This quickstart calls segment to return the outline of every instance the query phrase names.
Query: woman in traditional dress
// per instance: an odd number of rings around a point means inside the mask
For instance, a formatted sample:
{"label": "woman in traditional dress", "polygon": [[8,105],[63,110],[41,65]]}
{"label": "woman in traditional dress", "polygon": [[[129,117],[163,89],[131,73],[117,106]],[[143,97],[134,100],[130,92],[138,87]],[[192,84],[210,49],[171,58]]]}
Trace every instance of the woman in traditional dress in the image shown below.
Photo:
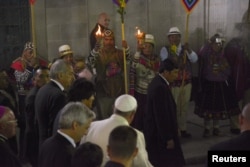
{"label": "woman in traditional dress", "polygon": [[134,127],[142,131],[143,131],[143,115],[145,111],[146,107],[147,93],[148,86],[149,84],[155,76],[159,68],[160,62],[159,58],[158,56],[154,54],[154,49],[155,43],[154,36],[150,34],[145,34],[144,42],[140,43],[142,42],[138,40],[137,49],[137,51],[132,59],[132,62],[130,72],[130,94],[134,95],[138,103],[138,107],[133,122],[130,124]]}
{"label": "woman in traditional dress", "polygon": [[226,59],[224,56],[223,45],[224,40],[219,34],[215,34],[215,35],[211,37],[209,43],[204,46],[200,51],[199,55],[200,65],[199,75],[200,83],[200,89],[196,99],[195,114],[205,119],[204,120],[204,132],[203,136],[206,137],[210,136],[210,130],[212,121],[213,119],[213,135],[218,136],[220,135],[219,124],[219,120],[227,119],[230,118],[230,122],[231,128],[237,128],[238,126],[237,115],[241,112],[238,105],[235,91],[231,83],[229,82],[230,68]]}

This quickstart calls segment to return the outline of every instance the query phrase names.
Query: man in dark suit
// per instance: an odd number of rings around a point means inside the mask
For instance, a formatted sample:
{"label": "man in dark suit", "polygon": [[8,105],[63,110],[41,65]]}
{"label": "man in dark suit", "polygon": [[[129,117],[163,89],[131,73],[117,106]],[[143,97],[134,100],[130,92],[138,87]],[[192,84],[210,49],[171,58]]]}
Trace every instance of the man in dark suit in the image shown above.
{"label": "man in dark suit", "polygon": [[39,154],[39,162],[38,160],[39,167],[69,167],[71,164],[71,159],[76,147],[76,143],[80,141],[81,137],[87,133],[90,124],[95,117],[94,112],[90,110],[90,109],[80,102],[70,102],[63,108],[59,120],[59,129],[56,134],[51,137],[44,142],[41,147]]}
{"label": "man in dark suit", "polygon": [[38,146],[39,142],[38,133],[38,129],[37,120],[35,120],[35,100],[37,93],[42,86],[49,82],[49,69],[46,67],[39,67],[35,72],[33,79],[33,87],[28,93],[25,100],[25,118],[26,124],[24,140],[24,155],[26,159],[27,157],[29,161],[32,166],[35,167],[37,166],[38,156]]}
{"label": "man in dark suit", "polygon": [[[89,81],[84,78],[77,78],[72,84],[67,93],[67,103],[70,102],[81,102],[87,106],[88,108],[92,109],[93,100],[95,99],[95,87],[93,83]],[[53,134],[55,134],[57,132],[58,128],[59,117],[62,111],[61,109],[57,115],[54,121],[53,128]]]}
{"label": "man in dark suit", "polygon": [[210,150],[217,151],[230,151],[228,150],[235,151],[240,151],[244,150],[245,151],[249,151],[250,149],[250,110],[250,103],[246,104],[242,111],[242,112],[239,116],[239,121],[241,132],[242,133],[238,136],[233,138],[226,141],[221,142],[212,146],[210,149]]}
{"label": "man in dark suit", "polygon": [[15,116],[14,114],[10,108],[4,106],[0,106],[0,158],[1,156],[0,165],[2,167],[22,167],[21,163],[15,154],[11,149],[8,143],[8,139],[16,135],[17,119],[16,121]]}
{"label": "man in dark suit", "polygon": [[176,111],[176,105],[173,97],[171,92],[169,84],[177,78],[178,74],[178,67],[169,59],[165,59],[167,60],[162,61],[159,70],[159,74],[153,79],[148,88],[147,107],[144,118],[144,133],[146,142],[146,146],[148,153],[150,162],[156,167],[179,167],[184,166],[185,162],[183,154],[178,136],[178,129]]}
{"label": "man in dark suit", "polygon": [[38,92],[35,101],[35,111],[36,117],[38,121],[39,135],[39,146],[40,144],[40,147],[44,140],[51,136],[52,136],[53,123],[56,116],[59,111],[63,108],[66,103],[66,97],[64,91],[68,89],[72,82],[73,82],[74,78],[73,68],[63,60],[59,59],[52,64],[49,75],[50,75],[51,81],[43,86]]}

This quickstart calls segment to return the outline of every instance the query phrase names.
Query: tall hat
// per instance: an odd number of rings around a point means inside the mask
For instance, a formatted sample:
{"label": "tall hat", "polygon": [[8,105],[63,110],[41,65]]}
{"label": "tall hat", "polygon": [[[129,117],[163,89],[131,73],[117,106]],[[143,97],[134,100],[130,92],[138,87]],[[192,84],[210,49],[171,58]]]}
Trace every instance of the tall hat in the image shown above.
{"label": "tall hat", "polygon": [[103,36],[106,37],[113,37],[114,39],[114,35],[113,31],[112,31],[108,29],[106,29],[105,31],[104,29]]}
{"label": "tall hat", "polygon": [[150,43],[154,45],[155,45],[155,43],[154,36],[151,34],[147,34],[146,33],[144,42],[146,43]]}
{"label": "tall hat", "polygon": [[181,35],[181,33],[179,29],[177,28],[179,27],[171,27],[169,30],[168,34],[167,35],[167,36],[177,34]]}
{"label": "tall hat", "polygon": [[30,49],[33,50],[34,48],[34,46],[32,42],[26,42],[24,46],[24,50]]}
{"label": "tall hat", "polygon": [[214,43],[221,43],[225,42],[225,39],[221,33],[217,33],[213,35],[209,40],[209,42]]}
{"label": "tall hat", "polygon": [[73,54],[73,52],[70,47],[71,46],[64,44],[66,45],[62,45],[59,47],[59,51],[60,57],[62,57],[68,54]]}

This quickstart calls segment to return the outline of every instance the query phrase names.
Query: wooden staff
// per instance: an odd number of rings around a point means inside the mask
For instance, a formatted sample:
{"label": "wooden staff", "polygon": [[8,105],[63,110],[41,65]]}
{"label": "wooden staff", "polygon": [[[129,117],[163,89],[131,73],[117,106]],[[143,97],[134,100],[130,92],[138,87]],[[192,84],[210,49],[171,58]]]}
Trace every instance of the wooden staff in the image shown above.
{"label": "wooden staff", "polygon": [[[189,17],[192,10],[197,4],[199,0],[191,0],[187,1],[185,0],[181,0],[182,3],[185,9],[187,14],[186,16],[186,20],[185,35],[185,43],[189,42],[188,41],[188,33],[189,29],[188,31],[189,23]],[[186,76],[185,71],[183,71],[181,87],[180,94],[181,98],[180,96],[180,103],[179,101],[180,107],[180,115],[182,111],[182,104],[183,106],[182,102],[185,95],[184,89],[185,81]],[[184,52],[184,58],[183,63],[186,64],[187,60],[187,55],[186,51],[187,53],[186,49]]]}
{"label": "wooden staff", "polygon": [[[185,75],[185,71],[184,69],[182,76],[182,80],[180,94],[181,95],[179,104],[180,106],[180,116],[182,112],[183,101],[184,101],[183,99],[185,95],[184,89],[185,81],[186,73]],[[188,31],[189,23],[189,17],[190,13],[188,12],[186,17],[186,21],[185,34],[185,39],[184,39],[185,41],[183,42],[187,43],[188,41],[188,33],[189,29]],[[185,52],[187,52],[185,49],[183,61],[184,65],[186,64],[187,58],[187,53]]]}
{"label": "wooden staff", "polygon": [[[119,12],[121,16],[121,26],[122,40],[125,40],[125,31],[124,16],[126,3],[125,0],[122,0],[121,3],[120,9]],[[127,77],[127,67],[126,58],[125,49],[123,46],[123,53],[124,69],[124,74],[125,90],[126,95],[128,93],[128,89],[127,82],[128,84]]]}
{"label": "wooden staff", "polygon": [[36,51],[36,41],[35,26],[35,19],[34,12],[35,14],[34,3],[36,1],[30,1],[30,5],[31,19],[31,31],[32,41],[34,46],[33,53],[35,58],[37,56]]}

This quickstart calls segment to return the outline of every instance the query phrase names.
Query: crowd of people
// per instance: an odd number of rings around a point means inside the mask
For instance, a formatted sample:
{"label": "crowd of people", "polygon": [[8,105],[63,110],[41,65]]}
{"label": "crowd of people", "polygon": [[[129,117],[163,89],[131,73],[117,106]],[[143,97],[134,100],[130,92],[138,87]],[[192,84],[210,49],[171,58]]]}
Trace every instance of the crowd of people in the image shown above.
{"label": "crowd of people", "polygon": [[[206,138],[211,136],[211,129],[214,136],[220,136],[220,120],[230,119],[230,132],[242,136],[248,136],[245,131],[249,131],[250,100],[246,100],[244,93],[250,88],[250,60],[240,46],[236,45],[234,39],[224,48],[225,40],[221,34],[214,34],[197,53],[192,49],[188,43],[181,43],[182,34],[178,27],[171,27],[166,34],[167,45],[162,47],[158,55],[154,49],[156,44],[154,35],[149,33],[143,34],[143,40],[137,38],[137,49],[133,55],[126,40],[122,41],[123,50],[116,48],[115,34],[109,27],[110,18],[107,13],[101,13],[95,26],[90,35],[91,52],[86,58],[80,57],[74,57],[74,53],[69,45],[63,44],[58,49],[58,56],[50,63],[45,63],[34,56],[34,46],[31,41],[25,44],[22,55],[12,62],[10,69],[0,69],[0,156],[5,158],[0,162],[0,166],[7,167],[20,167],[27,162],[33,167],[98,167],[102,166],[109,167],[153,167],[181,167],[185,165],[185,161],[180,142],[180,138],[192,138],[192,134],[187,130],[187,112],[193,112],[204,119],[204,132],[202,136]],[[192,87],[192,63],[199,63],[199,84],[197,88]],[[195,100],[195,111],[188,111],[192,89],[199,89]],[[129,85],[125,83],[124,75],[129,75]],[[239,53],[242,61],[235,62]],[[240,139],[235,139],[225,144],[234,143]],[[239,150],[247,149],[243,147],[234,147]],[[101,34],[94,33],[100,28]],[[238,79],[244,74],[245,79]],[[126,72],[124,66],[130,67]],[[127,85],[129,92],[125,92]],[[15,132],[18,126],[19,132]],[[240,83],[244,87],[239,87]]]}

